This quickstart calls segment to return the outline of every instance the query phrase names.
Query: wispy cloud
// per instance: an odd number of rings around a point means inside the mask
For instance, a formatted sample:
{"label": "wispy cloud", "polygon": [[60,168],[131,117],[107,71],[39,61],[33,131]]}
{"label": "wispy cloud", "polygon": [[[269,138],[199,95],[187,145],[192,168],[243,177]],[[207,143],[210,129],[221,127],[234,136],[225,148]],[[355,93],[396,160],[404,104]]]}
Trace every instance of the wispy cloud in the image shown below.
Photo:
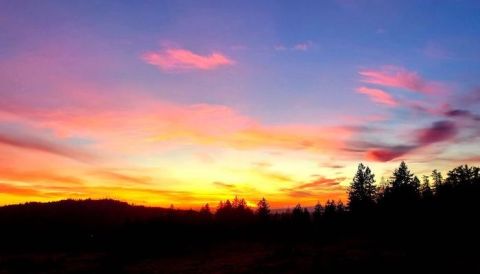
{"label": "wispy cloud", "polygon": [[0,131],[0,144],[7,145],[19,148],[32,150],[44,152],[60,156],[65,157],[79,161],[89,161],[95,158],[91,153],[66,145],[58,143],[43,139],[39,137],[34,136],[30,136],[10,133]]}
{"label": "wispy cloud", "polygon": [[222,53],[214,52],[208,55],[201,55],[186,49],[174,48],[170,48],[158,51],[147,52],[142,55],[142,59],[149,64],[153,65],[164,71],[198,70],[212,70],[224,66],[233,65],[234,61]]}
{"label": "wispy cloud", "polygon": [[423,78],[416,72],[405,70],[407,69],[391,66],[386,66],[379,70],[374,70],[368,69],[362,70],[358,73],[363,77],[362,81],[366,83],[375,84],[383,86],[406,89],[411,91],[429,94],[443,92],[447,90],[446,86],[441,83],[434,81],[430,81]]}
{"label": "wispy cloud", "polygon": [[231,184],[218,181],[216,181],[212,183],[214,185],[221,188],[231,189],[235,189],[237,187],[233,184]]}
{"label": "wispy cloud", "polygon": [[96,175],[112,181],[134,185],[143,185],[148,184],[151,180],[151,178],[147,176],[139,176],[126,174],[115,171],[104,169],[106,170],[97,170],[92,172],[93,175]]}
{"label": "wispy cloud", "polygon": [[323,176],[317,176],[316,180],[306,183],[302,183],[292,187],[279,189],[284,192],[289,196],[295,198],[318,197],[322,197],[326,194],[332,197],[337,196],[341,196],[345,191],[345,187],[341,186],[341,182],[345,180],[345,177],[332,178],[328,178]]}
{"label": "wispy cloud", "polygon": [[326,188],[339,186],[341,182],[346,179],[344,177],[338,178],[328,178],[321,176],[311,182],[302,184],[298,186],[295,187],[298,189],[303,189],[322,188]]}
{"label": "wispy cloud", "polygon": [[28,183],[37,182],[41,182],[56,183],[64,185],[83,185],[83,180],[77,177],[64,175],[55,173],[50,171],[42,170],[22,170],[20,171],[16,169],[0,167],[0,179],[3,180],[22,182]]}
{"label": "wispy cloud", "polygon": [[371,146],[371,148],[367,149],[366,156],[367,160],[386,162],[403,156],[417,149],[426,147],[433,144],[452,140],[457,136],[458,130],[457,126],[454,122],[446,120],[438,121],[433,123],[428,127],[418,129],[408,134],[409,136],[413,136],[414,139],[412,143],[408,145],[386,146],[385,145]]}
{"label": "wispy cloud", "polygon": [[442,121],[438,121],[433,123],[430,127],[418,130],[416,134],[417,141],[419,145],[427,145],[451,139],[456,136],[457,132],[457,126],[453,122],[446,120]]}
{"label": "wispy cloud", "polygon": [[309,41],[307,41],[305,42],[299,43],[294,45],[293,48],[294,50],[301,51],[306,51],[313,47],[313,42]]}
{"label": "wispy cloud", "polygon": [[272,48],[277,51],[288,51],[286,50],[293,51],[307,51],[313,48],[314,44],[312,41],[307,41],[303,42],[300,42],[296,44],[292,45],[277,44]]}
{"label": "wispy cloud", "polygon": [[42,194],[41,192],[31,188],[19,187],[12,184],[0,183],[0,193],[2,193],[19,196],[41,196]]}
{"label": "wispy cloud", "polygon": [[398,103],[391,95],[384,91],[380,89],[371,88],[365,87],[359,87],[357,90],[358,93],[367,95],[372,101],[377,103],[386,105],[392,107],[396,106]]}

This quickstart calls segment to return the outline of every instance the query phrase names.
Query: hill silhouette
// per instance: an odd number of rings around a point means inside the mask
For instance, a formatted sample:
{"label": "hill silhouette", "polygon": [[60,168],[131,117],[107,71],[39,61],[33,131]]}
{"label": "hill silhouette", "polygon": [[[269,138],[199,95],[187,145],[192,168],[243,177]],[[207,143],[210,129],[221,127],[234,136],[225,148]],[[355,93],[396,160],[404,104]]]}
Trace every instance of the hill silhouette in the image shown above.
{"label": "hill silhouette", "polygon": [[59,223],[83,226],[113,226],[122,224],[131,221],[138,221],[161,217],[166,215],[170,210],[166,208],[138,206],[139,205],[131,205],[125,202],[109,199],[91,200],[93,199],[79,200],[68,199],[64,200],[44,203],[38,202],[30,202],[22,204],[12,205],[8,205],[0,207],[0,224],[20,224],[37,225],[53,223]]}

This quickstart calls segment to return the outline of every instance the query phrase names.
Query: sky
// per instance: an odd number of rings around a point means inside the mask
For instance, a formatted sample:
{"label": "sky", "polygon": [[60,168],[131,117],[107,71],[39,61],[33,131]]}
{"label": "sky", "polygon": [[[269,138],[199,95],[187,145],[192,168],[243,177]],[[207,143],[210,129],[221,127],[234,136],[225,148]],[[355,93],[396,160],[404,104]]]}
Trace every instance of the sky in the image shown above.
{"label": "sky", "polygon": [[238,195],[253,206],[264,196],[274,207],[290,207],[298,203],[308,206],[331,199],[346,201],[346,190],[360,161],[371,167],[378,181],[386,180],[403,159],[418,176],[430,173],[434,168],[444,171],[461,164],[479,165],[480,158],[480,1],[356,1],[350,0],[314,1],[27,1],[0,0],[0,204],[91,198],[113,198],[143,205],[194,208]]}

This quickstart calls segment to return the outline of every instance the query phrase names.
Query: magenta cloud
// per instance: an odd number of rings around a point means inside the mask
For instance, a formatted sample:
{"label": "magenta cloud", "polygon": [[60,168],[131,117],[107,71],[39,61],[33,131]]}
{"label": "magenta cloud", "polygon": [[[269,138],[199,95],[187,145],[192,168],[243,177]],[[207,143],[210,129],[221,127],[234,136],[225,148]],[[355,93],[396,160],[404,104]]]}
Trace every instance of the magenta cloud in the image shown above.
{"label": "magenta cloud", "polygon": [[436,143],[452,140],[457,136],[458,128],[454,122],[447,120],[440,121],[437,121],[433,123],[428,127],[418,129],[411,133],[414,138],[413,144],[409,145],[391,146],[379,146],[368,149],[366,153],[366,158],[375,161],[386,162],[395,159],[415,150]]}

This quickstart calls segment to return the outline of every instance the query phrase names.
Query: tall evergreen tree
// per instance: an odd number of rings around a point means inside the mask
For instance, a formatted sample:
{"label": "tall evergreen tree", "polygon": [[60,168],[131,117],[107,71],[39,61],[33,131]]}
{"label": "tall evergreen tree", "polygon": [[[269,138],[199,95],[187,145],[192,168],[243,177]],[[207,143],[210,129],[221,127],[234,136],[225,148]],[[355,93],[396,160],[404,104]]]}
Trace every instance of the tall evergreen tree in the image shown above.
{"label": "tall evergreen tree", "polygon": [[420,196],[420,182],[418,178],[409,170],[405,162],[403,160],[399,167],[394,172],[391,178],[390,183],[385,192],[384,200],[390,202],[399,203],[418,200]]}
{"label": "tall evergreen tree", "polygon": [[398,168],[396,169],[395,170],[391,179],[391,188],[395,190],[395,189],[399,189],[413,184],[414,178],[414,174],[411,173],[406,164],[403,160]]}
{"label": "tall evergreen tree", "polygon": [[375,200],[375,194],[376,192],[374,175],[371,171],[369,167],[365,166],[360,162],[356,173],[348,190],[349,201],[348,204],[349,208],[354,212],[357,211],[367,210],[374,204]]}

